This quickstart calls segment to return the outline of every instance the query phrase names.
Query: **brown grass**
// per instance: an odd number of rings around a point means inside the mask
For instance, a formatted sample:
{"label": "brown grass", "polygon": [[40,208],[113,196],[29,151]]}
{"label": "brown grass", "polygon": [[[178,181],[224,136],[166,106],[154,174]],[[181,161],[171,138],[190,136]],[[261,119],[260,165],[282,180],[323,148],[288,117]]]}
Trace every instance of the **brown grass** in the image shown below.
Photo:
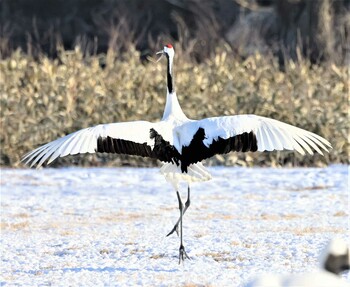
{"label": "brown grass", "polygon": [[342,233],[346,232],[346,230],[342,228],[333,227],[329,226],[326,226],[322,227],[310,227],[290,228],[286,228],[276,229],[273,231],[277,232],[281,232],[292,233],[299,236],[303,236],[311,234],[322,233],[334,233],[339,234],[337,233]]}
{"label": "brown grass", "polygon": [[337,217],[344,217],[348,216],[348,213],[347,213],[343,211],[339,211],[337,212],[332,216]]}
{"label": "brown grass", "polygon": [[29,221],[22,221],[24,222],[14,223],[1,222],[1,226],[0,230],[3,231],[7,230],[8,231],[15,231],[20,230],[27,229],[30,225]]}
{"label": "brown grass", "polygon": [[321,185],[316,185],[314,186],[309,186],[297,188],[290,189],[290,191],[297,192],[311,190],[322,190],[331,188],[333,186]]}
{"label": "brown grass", "polygon": [[152,255],[151,254],[150,259],[161,259],[166,257],[166,254],[154,254],[156,255]]}
{"label": "brown grass", "polygon": [[191,283],[184,283],[184,284],[180,286],[185,287],[211,287],[212,285],[205,284]]}
{"label": "brown grass", "polygon": [[233,259],[230,252],[224,251],[222,252],[209,252],[203,253],[204,256],[214,258],[212,259],[218,262],[232,262],[233,260]]}
{"label": "brown grass", "polygon": [[12,217],[24,218],[28,218],[32,216],[31,215],[26,213],[20,213],[12,215]]}
{"label": "brown grass", "polygon": [[[166,67],[165,62],[140,64],[140,53],[135,50],[123,55],[111,53],[83,57],[81,50],[77,48],[73,51],[60,51],[58,58],[53,60],[43,55],[36,60],[18,50],[8,58],[0,60],[0,86],[1,104],[0,119],[1,165],[19,167],[21,156],[42,144],[82,128],[102,123],[129,121],[141,119],[155,121],[161,118],[165,100],[166,89],[165,72]],[[312,65],[306,60],[285,63],[285,71],[281,71],[276,59],[265,55],[256,54],[245,59],[236,58],[227,47],[217,51],[215,56],[200,64],[177,57],[175,61],[176,85],[179,99],[184,111],[190,118],[197,119],[212,116],[252,113],[277,119],[306,129],[319,134],[331,141],[334,149],[323,157],[318,155],[310,156],[303,156],[290,152],[254,153],[232,153],[226,156],[218,156],[207,161],[208,164],[239,165],[267,165],[271,166],[290,165],[312,165],[321,166],[331,163],[348,163],[348,110],[349,76],[347,67],[331,65]],[[155,165],[156,161],[124,156],[104,156],[86,155],[60,160],[57,164],[102,165],[109,159],[109,165]],[[176,51],[181,55],[181,48],[176,46]]]}

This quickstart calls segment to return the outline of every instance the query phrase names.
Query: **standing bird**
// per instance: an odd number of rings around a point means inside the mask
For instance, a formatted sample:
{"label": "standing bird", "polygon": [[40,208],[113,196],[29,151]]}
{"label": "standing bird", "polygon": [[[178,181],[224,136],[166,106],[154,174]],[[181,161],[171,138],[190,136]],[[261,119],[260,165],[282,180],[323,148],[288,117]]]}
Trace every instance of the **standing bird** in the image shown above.
{"label": "standing bird", "polygon": [[333,238],[325,248],[321,254],[320,259],[319,268],[311,272],[303,273],[282,275],[278,274],[263,274],[255,278],[244,286],[248,287],[308,287],[316,286],[319,287],[350,287],[350,285],[341,278],[341,272],[350,270],[350,249],[347,243],[342,238]]}
{"label": "standing bird", "polygon": [[[179,219],[167,236],[175,232],[180,236],[179,263],[188,257],[183,244],[183,216],[190,205],[190,183],[198,181],[206,181],[212,179],[209,173],[200,162],[217,154],[225,154],[233,151],[240,152],[246,152],[282,150],[297,150],[300,154],[305,154],[304,148],[308,153],[313,154],[312,147],[318,154],[323,154],[321,149],[327,151],[331,146],[327,140],[313,133],[269,118],[253,115],[243,115],[215,117],[198,120],[188,119],[180,107],[175,90],[173,72],[174,49],[172,45],[168,44],[156,54],[161,56],[158,61],[165,55],[167,62],[167,92],[166,103],[162,120],[158,122],[139,121],[103,124],[77,131],[42,146],[24,156],[23,161],[31,166],[40,167],[46,160],[48,165],[58,157],[83,153],[112,153],[134,155],[159,159],[163,164],[161,170],[167,181],[173,185],[177,195],[180,213]],[[183,204],[178,189],[180,180],[188,183],[188,190],[187,201]]]}

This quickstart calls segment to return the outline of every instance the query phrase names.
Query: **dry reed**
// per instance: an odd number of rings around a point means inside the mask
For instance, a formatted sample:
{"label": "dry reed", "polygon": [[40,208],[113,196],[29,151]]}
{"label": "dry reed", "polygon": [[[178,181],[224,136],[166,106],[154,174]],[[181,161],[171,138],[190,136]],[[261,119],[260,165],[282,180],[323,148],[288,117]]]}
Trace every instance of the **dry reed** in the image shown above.
{"label": "dry reed", "polygon": [[[139,52],[134,49],[123,55],[112,53],[84,56],[80,48],[70,51],[61,50],[56,59],[51,59],[42,54],[37,60],[17,49],[10,57],[0,60],[1,129],[1,166],[21,167],[20,159],[25,153],[42,144],[79,129],[102,123],[136,120],[140,119],[156,121],[161,118],[166,95],[165,62],[141,64]],[[203,117],[252,113],[277,119],[306,129],[321,135],[331,141],[334,149],[323,157],[318,155],[310,156],[301,156],[293,152],[247,153],[233,153],[208,160],[208,164],[239,165],[265,165],[270,166],[291,165],[320,166],[331,163],[348,163],[349,142],[348,137],[348,112],[349,76],[347,67],[332,65],[311,65],[307,60],[291,61],[286,63],[282,72],[276,59],[271,56],[256,54],[244,59],[236,58],[227,47],[217,51],[215,56],[199,64],[189,61],[187,57],[180,57],[183,53],[180,47],[175,47],[178,53],[175,62],[175,77],[177,93],[184,111],[190,118],[199,119]],[[125,156],[85,155],[67,159],[59,159],[55,164],[104,165],[107,159],[109,165],[154,165],[157,161]]]}

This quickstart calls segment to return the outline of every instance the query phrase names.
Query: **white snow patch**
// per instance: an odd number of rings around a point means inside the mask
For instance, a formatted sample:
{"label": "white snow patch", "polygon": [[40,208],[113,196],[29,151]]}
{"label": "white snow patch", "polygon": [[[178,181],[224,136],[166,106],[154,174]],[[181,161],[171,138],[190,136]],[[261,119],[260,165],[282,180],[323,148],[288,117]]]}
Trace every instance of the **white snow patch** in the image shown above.
{"label": "white snow patch", "polygon": [[[106,286],[110,285],[127,286],[143,285],[148,286],[208,285],[217,286],[241,286],[257,275],[265,273],[296,273],[311,272],[317,269],[319,255],[330,239],[336,236],[349,242],[348,231],[349,209],[348,166],[332,166],[324,169],[310,168],[284,169],[260,168],[230,168],[218,167],[209,169],[213,176],[213,181],[192,184],[191,205],[184,217],[184,244],[190,258],[182,266],[178,264],[179,238],[174,234],[167,238],[166,234],[171,230],[179,215],[176,194],[157,169],[113,168],[73,168],[32,170],[28,169],[1,169],[1,285]],[[187,194],[186,186],[182,186],[182,197],[185,202]],[[344,273],[343,281],[350,280],[349,273]]]}

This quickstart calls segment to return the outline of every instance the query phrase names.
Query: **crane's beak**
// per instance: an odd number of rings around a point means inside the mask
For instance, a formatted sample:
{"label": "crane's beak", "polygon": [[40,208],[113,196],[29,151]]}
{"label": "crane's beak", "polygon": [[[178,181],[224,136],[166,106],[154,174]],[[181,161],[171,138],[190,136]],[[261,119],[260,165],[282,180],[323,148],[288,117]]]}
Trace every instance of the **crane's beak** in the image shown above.
{"label": "crane's beak", "polygon": [[164,54],[164,51],[162,50],[158,52],[157,51],[156,55],[160,55],[160,56],[156,61],[156,62],[160,61]]}

